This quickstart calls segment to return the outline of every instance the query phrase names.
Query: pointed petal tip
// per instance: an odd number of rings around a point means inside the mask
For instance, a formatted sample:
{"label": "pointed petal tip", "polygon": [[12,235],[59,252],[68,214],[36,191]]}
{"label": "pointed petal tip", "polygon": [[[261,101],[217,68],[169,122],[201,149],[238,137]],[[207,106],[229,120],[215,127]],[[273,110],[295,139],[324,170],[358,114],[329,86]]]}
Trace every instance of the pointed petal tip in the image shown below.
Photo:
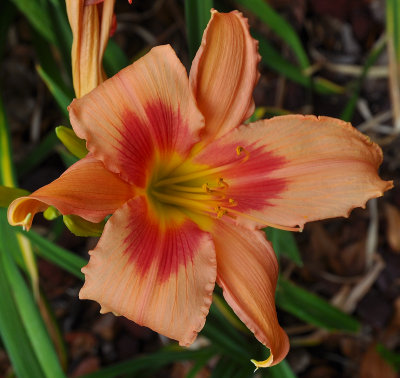
{"label": "pointed petal tip", "polygon": [[254,371],[255,372],[260,368],[266,368],[272,366],[273,362],[273,357],[272,352],[269,357],[266,360],[262,361],[258,361],[254,359],[251,359],[251,361],[255,366],[256,367]]}
{"label": "pointed petal tip", "polygon": [[22,226],[24,230],[29,231],[32,225],[33,218],[37,212],[43,211],[48,207],[41,202],[27,196],[25,197],[21,197],[13,201],[8,208],[7,215],[9,224],[13,226]]}

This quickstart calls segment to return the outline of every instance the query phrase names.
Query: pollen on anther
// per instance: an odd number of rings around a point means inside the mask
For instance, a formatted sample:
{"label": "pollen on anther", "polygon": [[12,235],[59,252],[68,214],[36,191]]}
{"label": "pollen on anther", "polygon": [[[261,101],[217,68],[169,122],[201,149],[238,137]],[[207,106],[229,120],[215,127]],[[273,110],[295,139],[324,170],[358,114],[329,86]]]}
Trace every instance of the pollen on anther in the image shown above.
{"label": "pollen on anther", "polygon": [[237,205],[237,201],[232,198],[228,198],[230,199],[228,201],[230,206],[235,206]]}
{"label": "pollen on anther", "polygon": [[241,146],[237,146],[236,149],[237,156],[238,155],[240,155],[244,150],[245,149]]}
{"label": "pollen on anther", "polygon": [[208,183],[204,183],[202,186],[202,188],[205,192],[209,193],[212,192],[212,191],[209,186]]}
{"label": "pollen on anther", "polygon": [[227,214],[227,210],[223,209],[222,210],[220,206],[217,206],[215,209],[217,218],[219,219],[220,218],[226,214]]}
{"label": "pollen on anther", "polygon": [[222,177],[219,177],[217,181],[217,184],[219,187],[228,188],[229,186],[224,180]]}
{"label": "pollen on anther", "polygon": [[236,148],[236,152],[238,156],[242,154],[244,151],[245,155],[245,156],[241,162],[243,163],[244,162],[248,160],[250,154],[245,148],[241,146],[237,146]]}

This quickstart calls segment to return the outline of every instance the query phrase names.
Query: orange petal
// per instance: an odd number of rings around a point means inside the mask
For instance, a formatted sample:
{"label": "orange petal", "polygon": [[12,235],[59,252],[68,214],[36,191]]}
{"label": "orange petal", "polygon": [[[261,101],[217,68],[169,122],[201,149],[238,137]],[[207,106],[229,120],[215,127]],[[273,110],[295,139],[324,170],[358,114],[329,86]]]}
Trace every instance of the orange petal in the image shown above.
{"label": "orange petal", "polygon": [[160,46],[153,49],[146,55],[105,82],[90,93],[70,105],[70,117],[73,128],[79,137],[87,140],[87,147],[96,157],[104,162],[105,166],[114,172],[120,173],[127,181],[144,188],[149,166],[156,157],[168,160],[173,152],[184,156],[198,139],[198,134],[203,125],[203,117],[196,107],[194,99],[190,91],[185,69],[170,46]]}
{"label": "orange petal", "polygon": [[211,303],[216,274],[216,265],[214,248],[210,235],[200,230],[193,222],[179,214],[167,221],[159,220],[141,196],[128,202],[111,217],[107,223],[103,234],[96,248],[92,251],[89,263],[82,271],[86,278],[85,284],[80,293],[80,298],[96,300],[102,307],[102,312],[112,311],[162,334],[179,341],[181,345],[188,345],[192,343],[203,326]]}
{"label": "orange petal", "polygon": [[66,5],[68,17],[73,35],[73,43],[71,52],[72,64],[73,82],[76,95],[78,98],[89,92],[100,84],[104,80],[104,75],[102,65],[102,60],[109,37],[112,24],[112,19],[115,0],[108,0],[101,3],[103,4],[91,4],[84,1],[86,0],[66,0]]}
{"label": "orange petal", "polygon": [[237,215],[240,222],[258,226],[277,225],[292,227],[296,226],[303,227],[305,222],[332,217],[347,216],[354,207],[364,207],[368,199],[378,197],[393,186],[391,181],[382,181],[376,172],[382,161],[382,150],[348,123],[334,118],[293,115],[278,117],[243,126],[206,147],[196,159],[196,162],[218,166],[241,160],[234,151],[237,146],[241,146],[247,155],[246,160],[236,164],[231,164],[229,169],[220,173],[230,188],[226,195],[236,201],[237,205],[231,209],[232,214]]}
{"label": "orange petal", "polygon": [[257,339],[271,350],[271,355],[264,367],[277,364],[286,356],[289,348],[288,336],[279,325],[275,307],[275,292],[278,275],[278,264],[273,250],[270,244],[266,239],[263,232],[255,230],[249,230],[245,228],[218,221],[213,228],[212,232],[217,258],[217,283],[222,287],[225,299],[239,317],[254,334]]}
{"label": "orange petal", "polygon": [[219,13],[213,9],[211,19],[204,33],[201,45],[193,61],[190,73],[190,83],[199,108],[205,117],[206,125],[206,138],[212,138],[220,136],[239,125],[254,113],[254,104],[252,93],[259,77],[257,66],[260,60],[258,52],[258,42],[251,37],[247,20],[237,11],[226,13]]}
{"label": "orange petal", "polygon": [[51,205],[57,208],[62,214],[66,215],[73,214],[95,223],[99,222],[106,216],[111,214],[129,199],[133,197],[134,193],[132,186],[123,181],[115,174],[106,170],[101,162],[88,155],[73,165],[56,180],[49,184],[39,189],[30,195],[13,201],[8,210],[8,220],[11,225],[22,225],[28,229],[30,228],[34,215],[38,212],[46,210]]}

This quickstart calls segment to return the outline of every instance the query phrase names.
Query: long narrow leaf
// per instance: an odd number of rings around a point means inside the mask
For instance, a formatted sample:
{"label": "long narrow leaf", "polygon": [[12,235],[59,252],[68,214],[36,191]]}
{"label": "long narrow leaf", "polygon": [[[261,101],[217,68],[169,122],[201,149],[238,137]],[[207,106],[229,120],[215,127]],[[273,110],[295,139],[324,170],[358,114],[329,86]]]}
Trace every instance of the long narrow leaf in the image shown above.
{"label": "long narrow leaf", "polygon": [[56,39],[51,26],[50,19],[47,6],[47,2],[42,1],[22,0],[11,0],[16,6],[25,16],[34,28],[45,38],[52,43],[56,43]]}
{"label": "long narrow leaf", "polygon": [[176,361],[195,360],[199,358],[209,358],[216,353],[215,349],[212,346],[197,350],[189,350],[181,349],[173,351],[169,350],[164,350],[145,356],[140,357],[111,366],[94,373],[83,376],[82,378],[110,378],[120,376],[128,373],[130,378],[138,377],[142,377],[144,372],[148,371],[150,369],[158,369],[166,365]]}
{"label": "long narrow leaf", "polygon": [[[22,322],[13,298],[11,294],[12,291],[7,279],[3,264],[0,264],[0,292],[1,298],[0,321],[0,336],[5,346],[17,376],[21,378],[42,377],[44,374],[33,351],[31,343],[26,333],[25,329],[21,326]],[[0,246],[0,254],[4,253]]]}
{"label": "long narrow leaf", "polygon": [[74,254],[66,249],[60,247],[49,241],[45,238],[33,231],[25,232],[27,231],[20,231],[23,235],[29,239],[34,245],[38,247],[36,253],[40,256],[71,273],[80,279],[84,280],[84,276],[80,271],[83,266],[87,264],[87,261],[79,256]]}
{"label": "long narrow leaf", "polygon": [[400,5],[398,0],[386,0],[386,27],[388,47],[389,67],[389,78],[391,101],[394,114],[394,124],[396,132],[400,133]]}
{"label": "long narrow leaf", "polygon": [[[10,292],[18,317],[15,313],[15,321],[18,321],[17,327],[24,329],[29,340],[28,342],[24,341],[27,347],[31,346],[30,350],[25,349],[26,355],[20,356],[13,347],[15,340],[13,334],[3,330],[2,335],[8,339],[3,342],[11,348],[8,352],[15,363],[21,365],[14,368],[18,371],[25,371],[25,359],[33,363],[37,359],[42,373],[38,376],[49,377],[64,377],[57,355],[32,294],[25,282],[17,266],[16,261],[28,272],[33,283],[34,292],[38,293],[37,278],[37,272],[29,242],[21,236],[17,236],[7,221],[5,209],[0,209],[0,261],[4,282],[3,289]],[[12,163],[8,131],[4,109],[0,98],[0,140],[1,150],[0,185],[15,186],[15,177]],[[9,311],[8,307],[0,306],[0,316],[5,323],[9,323],[5,312]],[[2,291],[1,298],[7,297],[8,293]],[[22,333],[20,343],[24,338]]]}
{"label": "long narrow leaf", "polygon": [[1,1],[0,4],[0,57],[2,57],[7,36],[8,29],[15,16],[16,11],[15,7],[11,2],[7,1]]}
{"label": "long narrow leaf", "polygon": [[285,279],[281,277],[278,283],[276,302],[279,307],[308,323],[330,330],[338,330],[350,332],[357,332],[360,328],[359,322],[354,318],[333,306],[323,299],[305,290]]}
{"label": "long narrow leaf", "polygon": [[210,18],[210,11],[213,6],[213,0],[185,0],[185,11],[187,30],[190,58],[193,59],[195,55],[198,48],[199,48],[204,30]]}
{"label": "long narrow leaf", "polygon": [[12,288],[12,292],[24,327],[30,339],[36,355],[40,363],[46,377],[52,378],[65,377],[60,365],[56,352],[48,334],[46,328],[31,294],[20,272],[6,249],[2,249],[1,260],[6,276],[9,281]]}
{"label": "long narrow leaf", "polygon": [[18,176],[22,176],[34,168],[38,165],[53,151],[55,146],[59,143],[59,141],[54,130],[51,130],[37,146],[20,162],[17,165]]}
{"label": "long narrow leaf", "polygon": [[300,67],[304,69],[310,66],[310,63],[307,55],[297,34],[290,24],[284,19],[264,0],[236,0],[236,2],[256,15],[290,46],[293,50],[297,57]]}
{"label": "long narrow leaf", "polygon": [[320,78],[313,78],[313,80],[306,76],[301,69],[284,59],[281,55],[260,33],[253,31],[252,34],[259,42],[259,51],[261,55],[263,63],[268,67],[281,74],[285,77],[307,88],[312,89],[322,94],[339,94],[344,92],[344,88],[327,80]]}
{"label": "long narrow leaf", "polygon": [[345,108],[342,113],[341,118],[345,121],[351,121],[356,107],[359,96],[361,91],[362,85],[366,77],[369,70],[377,60],[382,53],[384,49],[385,45],[385,39],[381,38],[375,45],[370,52],[363,67],[362,72],[359,78],[357,79],[353,88],[353,93],[348,102]]}
{"label": "long narrow leaf", "polygon": [[291,232],[277,229],[269,227],[265,230],[267,235],[268,240],[270,240],[273,245],[274,250],[278,256],[284,255],[294,262],[297,266],[302,266],[303,264],[300,253],[293,235]]}
{"label": "long narrow leaf", "polygon": [[264,370],[262,372],[264,377],[273,378],[296,378],[296,376],[288,364],[285,360],[280,363],[279,364]]}

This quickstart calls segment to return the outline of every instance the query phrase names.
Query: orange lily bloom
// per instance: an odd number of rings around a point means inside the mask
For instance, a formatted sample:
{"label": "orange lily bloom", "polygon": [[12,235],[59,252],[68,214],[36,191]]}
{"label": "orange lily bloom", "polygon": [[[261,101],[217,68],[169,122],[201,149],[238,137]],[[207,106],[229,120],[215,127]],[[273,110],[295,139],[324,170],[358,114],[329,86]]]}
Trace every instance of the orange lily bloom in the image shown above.
{"label": "orange lily bloom", "polygon": [[257,42],[251,38],[247,22],[238,11],[225,14],[213,12],[188,78],[185,69],[170,46],[155,47],[145,56],[70,105],[70,118],[75,134],[87,141],[88,155],[70,168],[58,179],[28,196],[17,199],[9,206],[9,223],[30,228],[34,214],[53,205],[63,214],[74,214],[92,222],[99,222],[107,215],[112,214],[95,249],[91,251],[89,264],[83,268],[86,280],[79,297],[100,302],[102,312],[112,311],[187,345],[192,343],[203,326],[210,306],[215,282],[221,287],[227,302],[260,342],[271,349],[270,359],[255,363],[258,367],[278,364],[287,354],[289,346],[287,335],[278,324],[274,298],[279,266],[273,250],[261,228],[274,225],[283,229],[301,229],[305,222],[330,217],[347,216],[352,208],[365,205],[368,199],[380,196],[393,185],[381,180],[376,172],[382,160],[382,150],[349,124],[333,118],[295,115],[278,117],[246,125],[242,124],[254,111],[252,93],[259,77]]}
{"label": "orange lily bloom", "polygon": [[73,83],[76,96],[79,98],[88,93],[104,81],[106,77],[103,69],[102,62],[103,57],[113,25],[114,21],[113,15],[115,0],[66,0],[66,7],[69,21],[73,35],[73,41],[71,54],[72,62]]}

